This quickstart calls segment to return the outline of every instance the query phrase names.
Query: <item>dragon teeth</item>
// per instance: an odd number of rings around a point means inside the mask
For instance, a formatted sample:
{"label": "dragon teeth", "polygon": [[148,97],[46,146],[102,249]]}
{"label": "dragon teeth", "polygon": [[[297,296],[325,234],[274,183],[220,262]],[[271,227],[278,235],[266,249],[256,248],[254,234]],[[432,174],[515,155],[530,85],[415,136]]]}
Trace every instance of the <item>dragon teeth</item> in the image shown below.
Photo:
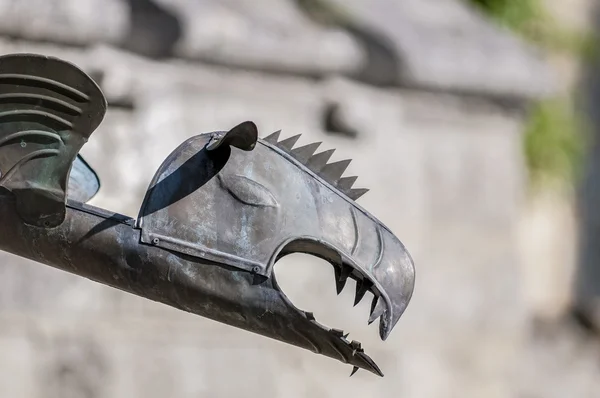
{"label": "dragon teeth", "polygon": [[369,325],[375,321],[375,320],[381,316],[382,316],[385,311],[385,305],[384,300],[379,298],[376,295],[373,299],[371,307],[371,313],[368,322]]}
{"label": "dragon teeth", "polygon": [[349,277],[352,272],[352,268],[348,266],[344,265],[342,265],[339,279],[341,280],[345,280]]}
{"label": "dragon teeth", "polygon": [[335,276],[336,282],[336,290],[338,295],[341,293],[346,284],[347,280],[350,275],[352,271],[352,268],[348,266],[342,265],[340,267],[336,266],[334,269]]}
{"label": "dragon teeth", "polygon": [[334,335],[338,337],[343,337],[344,334],[343,330],[333,328],[329,331]]}
{"label": "dragon teeth", "polygon": [[356,286],[356,293],[354,305],[355,306],[361,301],[365,294],[370,288],[371,287],[371,283],[367,280],[365,279],[361,279],[363,280],[358,280]]}
{"label": "dragon teeth", "polygon": [[343,281],[337,280],[336,281],[336,290],[338,295],[342,292],[346,284],[346,281],[348,280],[341,280]]}

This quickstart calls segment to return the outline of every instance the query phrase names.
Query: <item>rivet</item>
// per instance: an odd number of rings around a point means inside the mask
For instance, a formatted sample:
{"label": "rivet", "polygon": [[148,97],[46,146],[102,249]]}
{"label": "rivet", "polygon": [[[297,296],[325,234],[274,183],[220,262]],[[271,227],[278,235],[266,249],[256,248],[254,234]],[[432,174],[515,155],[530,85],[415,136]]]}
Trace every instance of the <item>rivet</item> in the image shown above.
{"label": "rivet", "polygon": [[152,242],[154,245],[158,245],[160,242],[159,238],[154,238],[152,241]]}
{"label": "rivet", "polygon": [[260,267],[258,266],[254,266],[252,269],[252,270],[254,273],[258,273],[260,271]]}

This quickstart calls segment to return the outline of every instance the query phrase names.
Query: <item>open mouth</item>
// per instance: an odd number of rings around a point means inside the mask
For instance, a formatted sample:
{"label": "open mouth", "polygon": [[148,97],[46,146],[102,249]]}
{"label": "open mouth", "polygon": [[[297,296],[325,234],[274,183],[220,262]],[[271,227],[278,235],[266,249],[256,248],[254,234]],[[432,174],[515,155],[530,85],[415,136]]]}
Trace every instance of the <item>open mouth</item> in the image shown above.
{"label": "open mouth", "polygon": [[391,332],[391,307],[389,299],[377,281],[362,271],[346,263],[338,265],[334,265],[334,269],[336,282],[336,288],[338,295],[342,292],[349,278],[356,280],[356,288],[354,306],[361,302],[367,292],[369,292],[373,295],[368,323],[369,325],[379,318],[380,318],[379,328],[380,338],[385,341]]}
{"label": "open mouth", "polygon": [[[383,373],[377,365],[365,352],[360,341],[347,339],[350,333],[343,330],[324,325],[316,320],[312,312],[302,310],[295,306],[282,290],[273,272],[273,280],[274,286],[280,293],[283,300],[303,318],[310,323],[311,328],[319,328],[313,333],[303,330],[295,330],[309,341],[315,353],[333,356],[345,363],[353,365],[351,376],[361,368],[383,377]],[[380,284],[348,259],[344,259],[338,254],[339,261],[332,261],[332,257],[328,256],[327,261],[333,266],[336,290],[338,295],[343,291],[349,279],[353,279],[356,283],[356,289],[354,299],[354,306],[358,305],[364,298],[368,299],[367,291],[371,293],[372,298],[368,322],[369,326],[380,317],[379,332],[382,341],[388,337],[392,329],[390,303],[389,299]]]}

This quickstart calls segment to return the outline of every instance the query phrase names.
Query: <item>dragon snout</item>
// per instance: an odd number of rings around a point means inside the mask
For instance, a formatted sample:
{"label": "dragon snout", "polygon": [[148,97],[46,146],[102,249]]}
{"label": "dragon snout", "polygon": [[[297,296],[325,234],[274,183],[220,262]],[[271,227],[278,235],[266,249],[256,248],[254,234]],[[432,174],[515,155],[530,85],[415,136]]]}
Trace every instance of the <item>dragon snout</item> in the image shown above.
{"label": "dragon snout", "polygon": [[336,282],[336,287],[338,295],[343,289],[349,277],[356,281],[356,289],[354,305],[358,304],[365,296],[367,292],[372,293],[371,309],[368,323],[370,324],[380,318],[379,333],[382,340],[386,340],[404,312],[412,296],[415,279],[413,260],[402,244],[392,235],[387,236],[384,232],[382,239],[382,247],[375,263],[364,264],[357,258],[350,256],[344,257],[341,264],[334,267]]}
{"label": "dragon snout", "polygon": [[[372,297],[371,308],[368,323],[370,324],[380,318],[379,333],[382,340],[386,340],[408,304],[412,294],[414,283],[414,271],[412,259],[401,243],[392,235],[385,237],[385,231],[382,235],[383,249],[378,255],[377,262],[363,263],[358,256],[353,256],[321,240],[306,238],[301,238],[286,244],[278,254],[277,259],[292,253],[301,253],[310,254],[325,260],[333,265],[336,291],[340,294],[350,278],[356,281],[355,306],[360,303],[370,291]],[[296,308],[283,293],[273,277],[273,287],[278,291],[288,310],[295,312],[294,330],[306,337],[311,343],[310,349],[354,365],[353,373],[360,367],[379,375],[384,375],[372,359],[366,355],[360,342],[347,340],[348,334],[339,329],[327,327],[317,322],[313,314]]]}

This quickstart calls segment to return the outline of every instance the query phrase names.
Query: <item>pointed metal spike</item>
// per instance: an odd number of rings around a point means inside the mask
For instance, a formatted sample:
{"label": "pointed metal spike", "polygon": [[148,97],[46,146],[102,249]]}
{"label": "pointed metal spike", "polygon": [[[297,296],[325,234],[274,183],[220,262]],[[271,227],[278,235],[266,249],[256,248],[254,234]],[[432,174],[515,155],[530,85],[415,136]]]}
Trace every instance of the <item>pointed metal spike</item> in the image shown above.
{"label": "pointed metal spike", "polygon": [[306,164],[310,169],[318,173],[327,163],[327,162],[331,157],[335,151],[335,149],[331,149],[314,155],[310,158]]}
{"label": "pointed metal spike", "polygon": [[338,295],[342,292],[345,286],[347,281],[346,279],[342,280],[336,279],[336,291]]}
{"label": "pointed metal spike", "polygon": [[362,279],[364,280],[358,280],[356,286],[356,293],[354,305],[355,306],[361,301],[365,294],[369,289],[370,285],[369,281]]}
{"label": "pointed metal spike", "polygon": [[322,143],[323,142],[315,142],[292,150],[291,153],[294,157],[296,159],[305,165],[311,157]]}
{"label": "pointed metal spike", "polygon": [[371,358],[363,352],[357,354],[357,359],[359,359],[364,369],[368,370],[375,374],[379,375],[381,377],[385,376],[384,375],[379,368]]}
{"label": "pointed metal spike", "polygon": [[297,135],[293,136],[279,142],[276,145],[280,148],[288,152],[290,152],[295,144],[299,139],[301,137],[301,133]]}
{"label": "pointed metal spike", "polygon": [[338,295],[341,293],[346,284],[348,278],[352,271],[351,267],[344,265],[340,265],[342,266],[337,267],[339,266],[334,267],[334,270],[336,282],[336,290]]}
{"label": "pointed metal spike", "polygon": [[340,279],[341,280],[345,280],[349,277],[352,272],[352,268],[350,266],[344,265],[343,264]]}
{"label": "pointed metal spike", "polygon": [[346,281],[348,277],[349,277],[353,270],[350,266],[344,265],[342,265],[341,268],[340,274],[338,280],[342,281]]}
{"label": "pointed metal spike", "polygon": [[371,307],[371,313],[368,322],[369,326],[371,324],[384,313],[385,309],[385,304],[384,300],[379,298],[376,295],[373,299]]}
{"label": "pointed metal spike", "polygon": [[347,334],[343,335],[343,338],[346,339],[347,339],[347,338],[349,335],[349,333],[345,333]]}
{"label": "pointed metal spike", "polygon": [[350,190],[346,192],[346,194],[350,199],[355,200],[356,200],[362,196],[370,190],[368,189],[363,188],[360,188],[356,189],[350,189]]}
{"label": "pointed metal spike", "polygon": [[311,312],[305,312],[305,315],[308,320],[311,321],[315,320],[314,314]]}
{"label": "pointed metal spike", "polygon": [[371,304],[370,315],[369,319],[368,320],[368,325],[371,325],[372,323],[376,318],[377,317],[373,317],[373,314],[377,304],[379,298],[376,296],[374,296]]}
{"label": "pointed metal spike", "polygon": [[351,378],[359,369],[359,367],[358,366],[354,366],[352,371],[350,375]]}
{"label": "pointed metal spike", "polygon": [[344,177],[339,179],[336,185],[339,190],[343,191],[349,191],[352,187],[358,177],[356,176],[352,176],[348,177]]}
{"label": "pointed metal spike", "polygon": [[329,330],[331,331],[330,332],[337,337],[342,337],[344,332],[343,331],[343,330],[333,328]]}
{"label": "pointed metal spike", "polygon": [[342,280],[341,275],[341,271],[342,273],[343,266],[335,266],[334,269],[334,273],[336,285],[336,291],[338,295],[340,294],[345,286],[346,282],[346,279]]}
{"label": "pointed metal spike", "polygon": [[279,130],[264,138],[262,139],[272,144],[277,144],[281,131],[282,130]]}
{"label": "pointed metal spike", "polygon": [[344,172],[352,161],[351,159],[346,159],[348,160],[344,160],[332,163],[326,164],[320,171],[319,175],[327,181],[335,185],[336,183],[341,177]]}

